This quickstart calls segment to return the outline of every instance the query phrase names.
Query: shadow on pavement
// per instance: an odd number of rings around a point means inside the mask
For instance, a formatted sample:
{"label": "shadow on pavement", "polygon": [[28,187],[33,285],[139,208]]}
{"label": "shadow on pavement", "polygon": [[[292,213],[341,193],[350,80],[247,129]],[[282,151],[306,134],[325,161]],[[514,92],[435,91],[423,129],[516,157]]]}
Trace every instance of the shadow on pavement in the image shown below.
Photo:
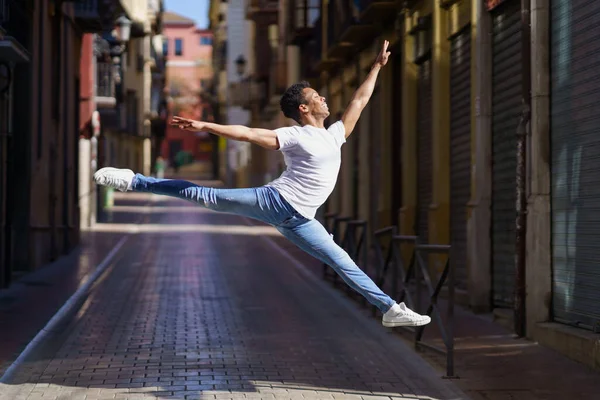
{"label": "shadow on pavement", "polygon": [[[134,236],[67,326],[35,354],[16,380],[33,392],[67,398],[149,397],[170,398],[232,398],[242,395],[257,398],[368,398],[396,396],[406,398],[462,399],[451,385],[396,338],[373,321],[342,305],[336,294],[317,286],[291,266],[288,259],[267,245],[262,234],[216,235],[205,232],[192,232],[188,234],[146,233],[142,231]],[[224,214],[186,213],[188,225],[213,226],[217,218],[227,219]],[[158,225],[178,221],[181,213],[172,210],[164,213],[150,213]],[[242,226],[244,221],[232,216],[231,225]],[[250,231],[262,228],[245,226]]]}

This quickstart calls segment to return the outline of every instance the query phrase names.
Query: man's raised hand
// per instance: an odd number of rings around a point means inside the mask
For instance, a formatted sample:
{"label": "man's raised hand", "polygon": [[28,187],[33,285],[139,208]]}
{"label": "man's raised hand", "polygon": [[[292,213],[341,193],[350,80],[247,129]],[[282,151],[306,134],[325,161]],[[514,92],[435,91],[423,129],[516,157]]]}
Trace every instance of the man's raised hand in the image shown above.
{"label": "man's raised hand", "polygon": [[185,118],[174,116],[171,122],[171,125],[176,126],[183,130],[193,131],[194,132],[203,130],[204,126],[203,122]]}
{"label": "man's raised hand", "polygon": [[389,45],[389,41],[385,40],[383,44],[382,49],[378,55],[375,64],[380,66],[381,67],[385,66],[391,53],[387,51]]}

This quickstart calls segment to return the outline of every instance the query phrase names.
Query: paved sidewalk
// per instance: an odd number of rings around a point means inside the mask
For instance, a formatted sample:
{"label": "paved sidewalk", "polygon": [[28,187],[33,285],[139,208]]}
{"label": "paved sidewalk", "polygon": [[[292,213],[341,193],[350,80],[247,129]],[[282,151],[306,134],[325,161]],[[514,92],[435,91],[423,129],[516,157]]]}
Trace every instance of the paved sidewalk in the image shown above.
{"label": "paved sidewalk", "polygon": [[[600,373],[584,365],[570,359],[553,350],[526,339],[520,339],[492,319],[491,315],[477,315],[462,307],[456,305],[455,314],[455,372],[460,378],[452,381],[472,400],[600,400]],[[317,277],[322,278],[322,267],[321,263],[306,255],[285,239],[274,237],[279,246],[296,258],[301,260],[303,265]],[[445,355],[426,350],[417,353],[437,370],[438,376],[445,375],[446,361]],[[435,322],[425,328],[424,341],[442,348],[441,336]],[[412,347],[413,334],[402,330],[396,330],[396,337]],[[371,307],[355,301],[356,311],[366,316],[371,316]],[[344,284],[337,284],[337,290],[342,294],[347,294]],[[361,297],[351,294],[352,299],[362,301]],[[444,300],[440,300],[440,309],[445,310]],[[386,291],[391,292],[389,286]],[[333,286],[328,280],[328,285]]]}
{"label": "paved sidewalk", "polygon": [[[120,230],[104,231],[83,230],[80,234],[80,245],[70,253],[61,257],[51,264],[46,265],[14,282],[7,288],[0,291],[0,360],[0,377],[28,344],[62,306],[89,277],[117,244],[127,233]],[[143,215],[135,210],[131,212],[109,213],[110,220],[114,222],[138,224],[143,221]],[[137,208],[149,205],[152,198],[146,195],[139,197],[135,194],[122,201],[126,203],[133,201]]]}
{"label": "paved sidewalk", "polygon": [[0,377],[27,345],[77,289],[87,277],[104,258],[124,235],[123,233],[99,232],[82,232],[80,246],[70,254],[59,259],[55,262],[32,273],[13,283],[9,288],[0,291],[0,357]]}
{"label": "paved sidewalk", "polygon": [[[133,195],[123,201],[118,197],[113,222],[103,226],[105,232],[137,231],[93,291],[81,311],[66,328],[63,336],[52,340],[54,346],[39,352],[18,377],[16,384],[0,386],[0,397],[8,399],[51,399],[166,398],[219,399],[255,398],[268,399],[362,399],[381,398],[468,399],[451,381],[441,379],[439,374],[377,320],[367,317],[339,291],[334,290],[273,243],[280,241],[279,232],[263,226],[249,226],[243,218],[214,213],[178,200],[161,200],[145,208],[143,196]],[[135,211],[142,215],[143,226],[118,217],[120,213],[130,215]]]}

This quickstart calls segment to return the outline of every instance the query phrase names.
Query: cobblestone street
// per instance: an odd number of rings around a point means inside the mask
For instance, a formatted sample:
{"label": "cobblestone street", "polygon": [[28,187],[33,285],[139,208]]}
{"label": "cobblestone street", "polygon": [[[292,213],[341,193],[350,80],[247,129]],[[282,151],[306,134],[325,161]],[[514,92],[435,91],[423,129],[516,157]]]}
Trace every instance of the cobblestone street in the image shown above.
{"label": "cobblestone street", "polygon": [[466,399],[451,381],[445,380],[398,337],[389,333],[379,322],[358,311],[358,305],[305,269],[294,256],[279,247],[280,234],[270,227],[250,225],[245,219],[212,212],[182,201],[153,196],[128,194],[119,197],[108,223],[100,224],[99,230],[127,234],[127,242],[95,286],[80,311],[65,326],[63,334],[53,338],[16,375],[14,383],[0,386],[0,397],[8,399],[136,399],[140,398],[221,399],[255,398],[274,399],[318,398],[325,399],[415,398],[434,399]]}

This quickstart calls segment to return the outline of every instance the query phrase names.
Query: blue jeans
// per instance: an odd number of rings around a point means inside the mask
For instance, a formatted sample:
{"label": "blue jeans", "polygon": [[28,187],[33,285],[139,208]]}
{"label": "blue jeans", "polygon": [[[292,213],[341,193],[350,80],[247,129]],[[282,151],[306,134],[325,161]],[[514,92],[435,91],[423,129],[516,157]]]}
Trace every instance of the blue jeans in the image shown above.
{"label": "blue jeans", "polygon": [[274,188],[267,186],[243,189],[218,189],[200,186],[183,180],[158,179],[137,174],[132,181],[132,191],[147,192],[175,197],[195,202],[211,210],[230,213],[258,220],[273,226],[288,239],[309,254],[332,267],[339,276],[353,289],[363,296],[383,313],[387,312],[396,302],[380,290],[370,278],[360,269],[346,252],[336,244],[325,228],[315,219],[307,219],[297,212]]}

